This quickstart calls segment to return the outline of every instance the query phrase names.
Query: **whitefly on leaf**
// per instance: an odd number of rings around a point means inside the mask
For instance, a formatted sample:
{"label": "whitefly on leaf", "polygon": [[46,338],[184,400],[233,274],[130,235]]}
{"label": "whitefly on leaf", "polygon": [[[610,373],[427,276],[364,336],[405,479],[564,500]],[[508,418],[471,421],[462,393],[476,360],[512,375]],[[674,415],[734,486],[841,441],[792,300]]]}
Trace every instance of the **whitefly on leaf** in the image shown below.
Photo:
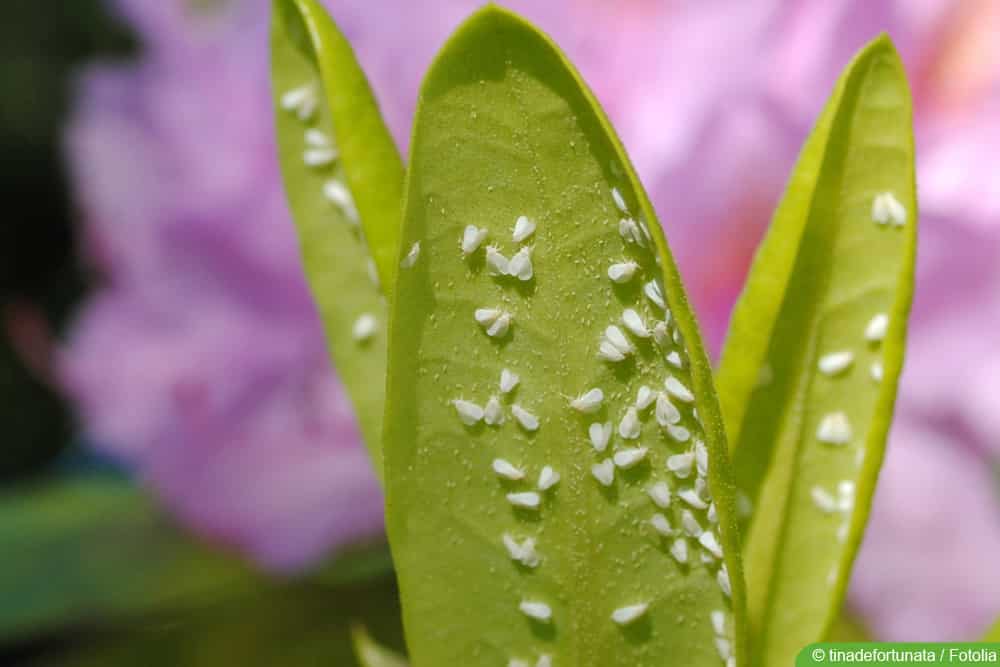
{"label": "whitefly on leaf", "polygon": [[737,485],[744,508],[749,616],[753,633],[754,665],[790,664],[803,645],[823,639],[839,613],[850,570],[864,528],[888,432],[904,348],[906,322],[912,295],[917,221],[910,97],[902,64],[887,36],[871,42],[847,67],[802,152],[736,308],[718,374],[720,398],[732,447]]}
{"label": "whitefly on leaf", "polygon": [[[449,665],[609,665],[663,664],[682,654],[687,665],[732,666],[744,650],[741,571],[725,442],[709,369],[679,278],[649,203],[603,114],[566,59],[550,41],[518,17],[488,6],[461,27],[435,61],[423,85],[414,130],[401,247],[421,243],[419,270],[400,272],[393,306],[386,425],[388,527],[398,573],[411,658],[417,667]],[[482,423],[493,400],[509,418],[498,425]],[[489,332],[506,313],[510,319],[502,334]]]}

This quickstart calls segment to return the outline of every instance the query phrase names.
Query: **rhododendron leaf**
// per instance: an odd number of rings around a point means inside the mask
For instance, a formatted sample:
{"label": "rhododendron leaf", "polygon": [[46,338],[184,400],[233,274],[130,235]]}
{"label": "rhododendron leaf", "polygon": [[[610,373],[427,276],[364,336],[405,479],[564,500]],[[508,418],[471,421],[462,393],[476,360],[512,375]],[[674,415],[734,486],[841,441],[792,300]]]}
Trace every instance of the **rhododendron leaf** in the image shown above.
{"label": "rhododendron leaf", "polygon": [[866,522],[892,416],[913,287],[917,213],[910,97],[903,67],[889,39],[883,35],[860,52],[844,72],[802,152],[734,312],[716,381],[733,454],[737,491],[746,495],[750,512],[745,550],[750,618],[757,665],[790,664],[801,647],[824,636],[840,610],[848,575]]}
{"label": "rhododendron leaf", "polygon": [[351,399],[376,469],[381,477],[381,421],[383,411],[387,312],[380,285],[392,285],[397,249],[403,167],[351,48],[319,4],[313,0],[275,0],[272,27],[272,82],[275,100],[277,141],[286,194],[298,232],[306,273],[321,316],[336,370]]}
{"label": "rhododendron leaf", "polygon": [[407,667],[408,664],[405,659],[393,651],[381,645],[372,638],[363,626],[354,623],[351,628],[351,635],[355,656],[361,667]]}
{"label": "rhododendron leaf", "polygon": [[153,618],[123,619],[120,625],[100,626],[102,632],[94,633],[91,625],[84,625],[81,639],[46,655],[45,665],[64,667],[177,667],[216,667],[232,665],[251,667],[367,667],[358,663],[354,655],[350,629],[352,623],[364,623],[383,645],[402,647],[402,631],[393,577],[389,576],[335,589],[316,588],[299,582],[278,584],[261,582],[243,595],[198,608],[159,615]]}
{"label": "rhododendron leaf", "polygon": [[438,56],[423,84],[413,135],[401,244],[402,264],[392,305],[385,441],[388,528],[402,596],[410,660],[415,666],[541,664],[548,655],[555,665],[722,664],[718,653],[743,652],[742,583],[725,438],[711,374],[694,318],[653,210],[617,138],[592,95],[555,45],[522,19],[489,5],[462,26]]}
{"label": "rhododendron leaf", "polygon": [[133,484],[101,477],[66,480],[57,484],[8,492],[0,497],[0,606],[0,639],[35,634],[81,620],[93,624],[127,614],[152,613],[173,606],[192,606],[249,590],[255,580],[248,567],[179,533]]}

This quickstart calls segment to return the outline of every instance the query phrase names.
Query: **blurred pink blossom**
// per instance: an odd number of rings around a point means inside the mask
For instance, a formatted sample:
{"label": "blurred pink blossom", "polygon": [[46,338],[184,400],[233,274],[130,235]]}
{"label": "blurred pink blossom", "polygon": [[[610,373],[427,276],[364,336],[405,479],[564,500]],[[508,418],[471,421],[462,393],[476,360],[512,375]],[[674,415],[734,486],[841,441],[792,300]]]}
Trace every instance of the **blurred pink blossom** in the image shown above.
{"label": "blurred pink blossom", "polygon": [[[1000,9],[991,0],[815,0],[677,1],[520,0],[508,3],[550,32],[574,60],[610,114],[658,208],[712,350],[718,350],[732,304],[797,152],[839,71],[858,47],[884,29],[891,33],[907,64],[915,94],[922,221],[917,294],[909,355],[890,452],[850,597],[879,635],[894,639],[953,639],[974,637],[1000,608],[1000,518],[992,467],[1000,457],[1000,297],[1000,78]],[[68,149],[86,222],[87,254],[108,280],[86,306],[62,355],[63,378],[98,444],[130,462],[174,511],[201,531],[242,548],[278,570],[305,567],[341,544],[380,532],[381,498],[362,453],[345,396],[327,364],[319,327],[306,291],[276,172],[267,81],[266,0],[230,0],[197,8],[185,1],[118,0],[119,7],[139,31],[147,47],[140,63],[123,67],[96,64],[83,77]],[[470,0],[436,2],[327,0],[357,50],[403,149],[421,75],[450,30],[480,3]]]}

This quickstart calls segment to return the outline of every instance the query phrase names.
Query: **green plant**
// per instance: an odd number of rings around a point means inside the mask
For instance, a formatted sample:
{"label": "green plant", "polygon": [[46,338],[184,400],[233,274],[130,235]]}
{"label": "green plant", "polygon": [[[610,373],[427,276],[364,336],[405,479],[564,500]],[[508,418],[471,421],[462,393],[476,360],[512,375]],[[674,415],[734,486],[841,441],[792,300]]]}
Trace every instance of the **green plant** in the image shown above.
{"label": "green plant", "polygon": [[[802,153],[738,304],[718,375],[714,380],[681,280],[653,210],[618,139],[593,96],[555,45],[521,18],[490,5],[457,30],[429,70],[421,90],[406,181],[365,81],[344,39],[314,0],[275,0],[273,75],[283,173],[314,293],[323,313],[336,364],[358,410],[387,491],[387,517],[412,665],[461,665],[784,665],[806,644],[826,637],[841,607],[846,579],[861,537],[891,420],[913,282],[916,218],[910,100],[903,68],[888,38],[876,39],[849,64]],[[355,636],[360,661],[371,666],[393,662],[360,631]],[[367,241],[384,297],[363,280]],[[360,313],[375,314],[375,326],[358,328]],[[324,202],[323,187],[332,180],[340,184]]]}

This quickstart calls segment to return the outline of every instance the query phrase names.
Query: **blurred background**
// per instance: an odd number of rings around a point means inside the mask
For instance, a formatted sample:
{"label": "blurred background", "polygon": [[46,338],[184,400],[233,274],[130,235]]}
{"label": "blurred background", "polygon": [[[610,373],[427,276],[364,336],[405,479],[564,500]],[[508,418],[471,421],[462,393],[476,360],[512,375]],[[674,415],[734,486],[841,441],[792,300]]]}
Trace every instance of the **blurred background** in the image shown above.
{"label": "blurred background", "polygon": [[[307,295],[277,173],[267,72],[268,0],[12,0],[0,20],[0,165],[6,210],[0,234],[0,664],[350,664],[347,621],[359,619],[384,643],[402,646],[390,561],[382,536],[381,495],[361,449],[350,408],[329,364],[315,313]],[[1000,613],[1000,138],[1000,5],[996,0],[512,0],[507,4],[547,30],[569,54],[608,111],[654,201],[688,286],[711,351],[718,353],[732,305],[796,154],[839,71],[863,42],[887,30],[903,54],[914,93],[921,223],[917,289],[908,355],[889,452],[849,596],[851,618],[882,639],[973,639]],[[480,3],[473,0],[325,0],[357,51],[403,151],[421,76],[447,34]]]}

